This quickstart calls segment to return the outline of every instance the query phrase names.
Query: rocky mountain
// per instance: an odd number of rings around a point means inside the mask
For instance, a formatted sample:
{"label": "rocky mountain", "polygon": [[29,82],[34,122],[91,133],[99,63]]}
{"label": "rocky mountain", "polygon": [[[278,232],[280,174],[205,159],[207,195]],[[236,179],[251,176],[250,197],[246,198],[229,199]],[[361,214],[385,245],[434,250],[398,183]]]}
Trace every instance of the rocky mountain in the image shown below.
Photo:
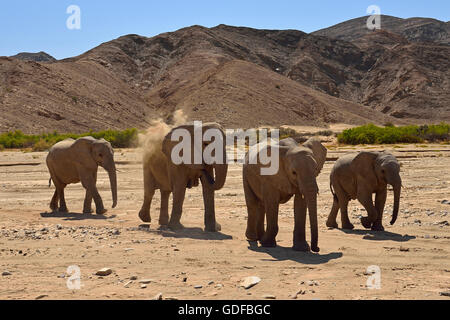
{"label": "rocky mountain", "polygon": [[351,38],[310,34],[294,30],[264,30],[220,25],[213,28],[194,26],[149,38],[137,35],[128,35],[105,43],[79,56],[45,64],[9,58],[0,58],[0,109],[4,115],[0,120],[0,132],[17,128],[32,132],[53,130],[66,131],[85,131],[91,129],[138,127],[145,128],[151,118],[169,117],[174,110],[181,108],[190,119],[219,122],[228,127],[248,127],[266,125],[324,125],[335,122],[360,124],[370,122],[431,122],[450,119],[449,60],[450,46],[443,43],[434,36],[423,42],[392,29],[368,33]]}
{"label": "rocky mountain", "polygon": [[[404,19],[386,15],[381,15],[381,29],[402,36],[410,42],[433,42],[439,44],[443,44],[450,45],[450,23],[428,18],[414,18]],[[361,38],[373,32],[366,27],[368,16],[349,20],[341,23],[312,33],[314,35],[323,36],[335,39],[345,40],[351,42]]]}
{"label": "rocky mountain", "polygon": [[41,51],[42,52],[35,53],[31,53],[23,52],[16,55],[12,56],[12,58],[16,58],[20,60],[28,61],[43,62],[55,62],[56,60],[55,58],[50,55],[46,53]]}

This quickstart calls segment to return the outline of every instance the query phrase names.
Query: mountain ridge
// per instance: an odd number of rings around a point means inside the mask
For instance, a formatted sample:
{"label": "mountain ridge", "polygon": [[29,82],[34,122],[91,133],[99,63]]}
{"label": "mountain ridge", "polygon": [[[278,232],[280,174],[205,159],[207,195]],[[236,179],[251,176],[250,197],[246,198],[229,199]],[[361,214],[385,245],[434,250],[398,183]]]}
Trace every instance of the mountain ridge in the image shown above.
{"label": "mountain ridge", "polygon": [[221,24],[211,28],[196,25],[150,37],[131,34],[106,42],[78,56],[42,64],[34,61],[24,61],[13,58],[0,58],[0,108],[5,115],[0,121],[0,131],[19,129],[30,132],[52,129],[82,131],[86,129],[122,129],[133,126],[144,129],[152,118],[168,118],[177,109],[183,109],[188,118],[209,121],[217,121],[225,126],[240,127],[267,125],[311,124],[324,126],[329,123],[344,122],[353,124],[394,122],[398,123],[425,122],[450,119],[449,61],[450,46],[436,42],[411,41],[407,36],[384,30],[368,33],[351,41],[336,39],[295,30],[269,30],[229,26]]}

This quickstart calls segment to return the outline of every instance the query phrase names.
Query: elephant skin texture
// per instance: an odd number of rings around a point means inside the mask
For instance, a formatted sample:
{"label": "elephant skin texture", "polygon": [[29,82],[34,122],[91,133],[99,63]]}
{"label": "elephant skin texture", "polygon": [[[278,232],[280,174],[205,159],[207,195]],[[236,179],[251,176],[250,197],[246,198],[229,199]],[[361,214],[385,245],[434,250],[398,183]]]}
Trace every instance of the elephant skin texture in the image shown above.
{"label": "elephant skin texture", "polygon": [[114,160],[114,152],[110,143],[103,139],[98,140],[91,137],[83,137],[76,140],[68,139],[55,144],[49,151],[46,161],[51,177],[56,189],[50,204],[51,211],[68,212],[65,200],[64,191],[66,185],[81,182],[86,191],[83,210],[83,213],[88,214],[92,213],[92,199],[95,202],[97,214],[103,214],[107,211],[104,207],[103,202],[96,187],[98,166],[103,167],[108,173],[111,187],[113,202],[112,208],[115,208],[117,204],[117,183],[116,168]]}
{"label": "elephant skin texture", "polygon": [[[243,178],[244,190],[248,214],[246,236],[249,241],[259,241],[263,247],[275,247],[278,230],[278,217],[279,205],[287,202],[294,196],[294,207],[295,223],[293,239],[293,249],[297,251],[307,251],[319,252],[318,241],[317,206],[317,200],[318,188],[316,179],[326,159],[327,149],[315,138],[309,140],[301,147],[291,138],[282,140],[277,144],[274,140],[271,144],[263,142],[252,147],[247,154],[243,170]],[[261,175],[261,168],[267,166],[260,163],[259,158],[259,153],[263,152],[269,154],[278,151],[279,156],[279,165],[278,172],[274,175]],[[307,209],[309,213],[311,232],[311,246],[307,243],[305,235],[305,228]],[[249,163],[250,153],[255,150],[259,150],[258,159],[255,163]],[[264,223],[266,217],[267,222],[266,229]]]}
{"label": "elephant skin texture", "polygon": [[[341,212],[342,229],[354,229],[348,217],[348,204],[350,200],[357,199],[364,207],[368,213],[368,217],[362,217],[361,222],[364,227],[376,231],[385,231],[382,222],[383,215],[387,194],[387,184],[392,185],[394,192],[394,205],[391,226],[395,223],[398,215],[402,181],[400,175],[400,166],[396,158],[390,153],[385,151],[379,152],[363,152],[345,155],[337,160],[330,174],[330,186],[334,198],[333,205],[326,224],[330,228],[338,228],[336,220],[339,209]],[[375,204],[372,197],[375,193]]]}
{"label": "elephant skin texture", "polygon": [[[220,224],[216,222],[214,198],[215,191],[220,190],[225,183],[228,169],[226,158],[226,150],[225,135],[222,127],[216,123],[206,123],[201,126],[201,134],[210,129],[220,133],[220,142],[223,146],[223,158],[220,163],[207,164],[202,156],[201,163],[193,164],[195,162],[175,164],[172,158],[172,151],[179,142],[172,140],[172,135],[181,129],[189,132],[191,139],[191,155],[194,156],[194,131],[196,127],[192,124],[185,124],[172,129],[161,141],[154,141],[144,148],[151,149],[151,153],[144,153],[143,173],[144,177],[144,201],[139,216],[142,221],[147,223],[151,222],[150,210],[152,201],[155,191],[159,189],[161,194],[161,203],[159,221],[159,225],[166,225],[173,230],[182,229],[181,219],[186,190],[198,186],[200,181],[202,186],[205,214],[204,212],[205,231],[216,232],[221,230]],[[168,203],[171,192],[173,196],[172,211],[169,219],[168,210]],[[201,142],[202,152],[207,148],[210,142]]]}

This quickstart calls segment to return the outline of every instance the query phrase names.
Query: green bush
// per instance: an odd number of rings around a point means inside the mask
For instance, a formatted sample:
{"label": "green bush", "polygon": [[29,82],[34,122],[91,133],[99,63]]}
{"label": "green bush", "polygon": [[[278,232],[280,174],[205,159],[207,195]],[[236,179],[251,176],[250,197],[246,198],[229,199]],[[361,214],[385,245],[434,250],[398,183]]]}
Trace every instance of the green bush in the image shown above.
{"label": "green bush", "polygon": [[97,132],[89,132],[81,134],[76,134],[70,133],[60,134],[56,132],[37,135],[27,135],[20,131],[9,132],[0,134],[0,146],[8,149],[15,148],[19,149],[24,148],[31,148],[35,151],[41,151],[49,149],[53,145],[68,138],[75,139],[86,136],[92,136],[97,139],[103,138],[111,143],[114,148],[124,148],[136,146],[138,130],[134,128],[130,129],[127,129],[123,131],[108,130]]}
{"label": "green bush", "polygon": [[45,151],[51,148],[52,145],[48,142],[41,138],[41,139],[32,146],[32,149],[34,152]]}
{"label": "green bush", "polygon": [[413,125],[398,127],[393,126],[379,127],[372,124],[345,130],[340,134],[338,136],[338,142],[352,145],[365,144],[384,144],[407,143],[417,143],[425,141],[448,141],[450,138],[450,125],[448,124],[442,123],[438,125],[429,125],[419,126]]}

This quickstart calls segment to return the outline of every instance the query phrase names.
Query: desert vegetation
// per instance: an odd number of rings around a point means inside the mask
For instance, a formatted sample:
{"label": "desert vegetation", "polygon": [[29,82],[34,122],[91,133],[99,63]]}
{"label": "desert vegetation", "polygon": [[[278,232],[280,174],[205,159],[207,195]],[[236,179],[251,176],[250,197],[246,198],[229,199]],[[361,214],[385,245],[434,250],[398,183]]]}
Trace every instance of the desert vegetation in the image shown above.
{"label": "desert vegetation", "polygon": [[92,131],[80,134],[70,133],[65,133],[61,134],[57,132],[32,135],[27,135],[20,131],[16,131],[0,134],[0,150],[7,149],[15,149],[30,148],[34,151],[43,151],[48,149],[57,142],[70,138],[75,139],[85,136],[91,136],[97,139],[103,138],[111,143],[114,148],[123,148],[132,147],[136,145],[138,133],[138,129],[132,128],[121,131],[115,130],[107,130],[96,132],[92,132]]}
{"label": "desert vegetation", "polygon": [[444,123],[433,125],[415,125],[401,126],[397,127],[391,124],[381,127],[371,124],[366,125],[345,130],[340,134],[338,136],[338,142],[342,144],[349,144],[353,145],[366,144],[383,144],[406,143],[434,142],[450,140],[450,124]]}

